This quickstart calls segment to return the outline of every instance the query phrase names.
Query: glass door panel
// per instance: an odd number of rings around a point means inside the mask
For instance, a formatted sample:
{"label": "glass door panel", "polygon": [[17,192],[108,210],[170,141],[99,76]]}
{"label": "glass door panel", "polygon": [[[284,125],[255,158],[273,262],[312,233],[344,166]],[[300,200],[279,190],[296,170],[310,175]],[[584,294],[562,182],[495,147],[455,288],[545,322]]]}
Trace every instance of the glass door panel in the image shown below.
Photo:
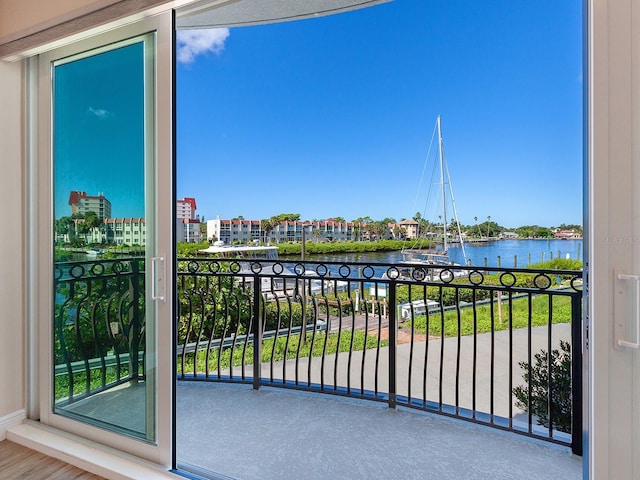
{"label": "glass door panel", "polygon": [[155,302],[150,300],[150,263],[155,251],[153,229],[155,207],[154,116],[154,34],[149,34],[52,62],[52,122],[54,245],[54,303],[52,323],[53,385],[52,412],[92,425],[151,442],[156,440],[156,407]]}

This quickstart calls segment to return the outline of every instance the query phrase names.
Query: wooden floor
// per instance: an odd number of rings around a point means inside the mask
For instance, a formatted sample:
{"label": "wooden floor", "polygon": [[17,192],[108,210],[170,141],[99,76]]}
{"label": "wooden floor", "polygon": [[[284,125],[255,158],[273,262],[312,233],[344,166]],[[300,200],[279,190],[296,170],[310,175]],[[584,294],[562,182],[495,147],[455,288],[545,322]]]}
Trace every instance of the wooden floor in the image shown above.
{"label": "wooden floor", "polygon": [[86,472],[68,464],[50,457],[12,442],[6,440],[0,442],[0,479],[6,480],[104,480],[103,477]]}

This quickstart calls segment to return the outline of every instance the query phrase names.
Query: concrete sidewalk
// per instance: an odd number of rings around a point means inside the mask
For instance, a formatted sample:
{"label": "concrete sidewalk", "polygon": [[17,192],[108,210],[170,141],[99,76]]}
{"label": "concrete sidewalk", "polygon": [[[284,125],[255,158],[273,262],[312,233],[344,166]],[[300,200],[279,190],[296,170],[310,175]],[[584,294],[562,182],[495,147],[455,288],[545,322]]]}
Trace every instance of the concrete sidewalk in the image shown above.
{"label": "concrete sidewalk", "polygon": [[[471,409],[473,405],[473,381],[475,375],[475,410],[508,418],[522,413],[514,404],[511,393],[513,387],[524,384],[523,371],[518,362],[528,361],[528,329],[515,329],[512,335],[511,362],[509,362],[509,331],[496,332],[493,337],[489,334],[479,334],[476,338],[474,373],[474,338],[470,335],[461,337],[458,348],[458,338],[432,339],[397,345],[396,393],[416,399],[432,401]],[[324,361],[319,357],[306,358],[275,363],[272,369],[269,363],[262,364],[262,378],[296,380],[296,374],[298,381],[342,387],[375,391],[377,378],[377,391],[387,393],[389,382],[389,347],[382,347],[376,359],[376,350],[358,351],[327,355]],[[531,357],[542,349],[547,350],[548,330],[545,326],[531,329]],[[558,348],[561,340],[570,341],[570,324],[557,324],[552,327],[552,348]],[[491,412],[491,385],[493,385],[493,412]],[[491,369],[493,341],[493,374]],[[442,398],[440,398],[440,386],[442,386]],[[509,364],[513,367],[510,376]]]}

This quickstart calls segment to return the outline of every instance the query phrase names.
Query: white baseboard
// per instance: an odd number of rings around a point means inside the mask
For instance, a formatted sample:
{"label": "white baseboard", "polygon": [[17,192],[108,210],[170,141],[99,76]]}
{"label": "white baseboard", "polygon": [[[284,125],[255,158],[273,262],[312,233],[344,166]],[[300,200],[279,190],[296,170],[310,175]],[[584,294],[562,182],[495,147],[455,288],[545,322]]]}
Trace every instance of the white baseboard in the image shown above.
{"label": "white baseboard", "polygon": [[19,410],[15,412],[1,417],[0,418],[0,441],[6,439],[7,431],[11,428],[23,422],[26,418],[26,414],[25,410]]}
{"label": "white baseboard", "polygon": [[27,420],[22,423],[7,430],[6,438],[9,440],[80,468],[88,472],[96,474],[111,480],[174,480],[182,478],[165,470],[161,467],[129,455],[41,424],[37,422]]}

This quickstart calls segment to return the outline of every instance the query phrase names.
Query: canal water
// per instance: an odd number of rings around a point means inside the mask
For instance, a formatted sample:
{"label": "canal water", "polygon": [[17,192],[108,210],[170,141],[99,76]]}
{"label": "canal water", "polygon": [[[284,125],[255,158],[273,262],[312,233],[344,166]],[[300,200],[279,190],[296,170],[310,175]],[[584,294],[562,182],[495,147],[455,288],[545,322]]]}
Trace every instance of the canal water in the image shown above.
{"label": "canal water", "polygon": [[[545,240],[503,240],[479,244],[465,244],[466,262],[460,245],[449,246],[449,257],[452,262],[464,266],[469,260],[472,266],[484,266],[495,267],[500,266],[510,268],[514,267],[525,268],[536,263],[560,257],[583,260],[583,240],[567,240],[547,239]],[[306,255],[307,260],[322,261],[357,262],[400,263],[404,260],[400,251],[392,252],[374,252],[319,255]]]}

